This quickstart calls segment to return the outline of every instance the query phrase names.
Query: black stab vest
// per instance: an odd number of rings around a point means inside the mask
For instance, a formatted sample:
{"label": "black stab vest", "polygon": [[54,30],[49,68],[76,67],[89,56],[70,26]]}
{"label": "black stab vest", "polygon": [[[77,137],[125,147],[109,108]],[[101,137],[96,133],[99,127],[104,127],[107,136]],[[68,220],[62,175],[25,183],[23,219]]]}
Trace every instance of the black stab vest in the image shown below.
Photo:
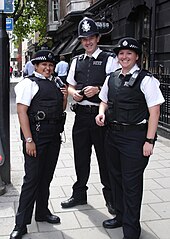
{"label": "black stab vest", "polygon": [[[109,54],[105,52],[101,52],[98,56],[97,59],[85,57],[87,58],[84,59],[84,55],[78,56],[77,58],[77,62],[75,72],[75,81],[77,82],[76,89],[79,90],[80,90],[87,86],[102,86],[104,82],[106,75],[105,69],[106,67],[107,60],[109,56]],[[83,100],[87,99],[86,100],[96,103],[98,103],[101,101],[100,100],[97,94],[94,97],[88,98],[84,96],[83,99]]]}
{"label": "black stab vest", "polygon": [[106,113],[107,121],[111,123],[115,121],[121,123],[131,124],[135,124],[139,123],[145,119],[149,119],[149,113],[144,94],[143,93],[140,89],[140,86],[141,82],[146,75],[151,75],[150,73],[144,70],[141,71],[137,77],[133,86],[129,86],[124,82],[127,80],[121,79],[119,78],[120,70],[113,73],[111,73],[108,83],[109,90],[108,91],[108,109]]}
{"label": "black stab vest", "polygon": [[36,115],[38,111],[43,111],[45,114],[45,118],[44,120],[56,119],[56,120],[61,118],[63,111],[63,95],[60,90],[56,85],[54,81],[51,81],[47,79],[43,79],[33,76],[35,77],[29,77],[29,79],[36,82],[39,87],[39,89],[38,91],[33,98],[30,106],[28,109],[28,114],[30,119],[33,119],[35,115]]}

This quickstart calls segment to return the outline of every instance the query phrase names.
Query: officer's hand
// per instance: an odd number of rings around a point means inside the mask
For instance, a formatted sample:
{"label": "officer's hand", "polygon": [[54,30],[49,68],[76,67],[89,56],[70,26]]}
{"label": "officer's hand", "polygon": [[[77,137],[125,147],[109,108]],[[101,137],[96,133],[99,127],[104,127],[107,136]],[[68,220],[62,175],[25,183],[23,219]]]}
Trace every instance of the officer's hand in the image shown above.
{"label": "officer's hand", "polygon": [[145,142],[143,148],[143,155],[147,157],[153,154],[153,149],[154,145],[147,142]]}
{"label": "officer's hand", "polygon": [[36,146],[33,140],[31,143],[27,143],[26,141],[26,153],[30,156],[36,157]]}
{"label": "officer's hand", "polygon": [[75,91],[73,95],[73,99],[78,102],[82,100],[83,99],[83,95],[80,95],[79,92],[81,91]]}
{"label": "officer's hand", "polygon": [[96,124],[100,126],[104,126],[105,118],[105,114],[98,114],[95,119],[96,120]]}
{"label": "officer's hand", "polygon": [[84,91],[84,95],[88,98],[90,98],[99,93],[99,88],[96,86],[87,86]]}
{"label": "officer's hand", "polygon": [[66,86],[62,88],[60,88],[60,89],[64,97],[64,99],[67,99],[68,95],[68,87]]}

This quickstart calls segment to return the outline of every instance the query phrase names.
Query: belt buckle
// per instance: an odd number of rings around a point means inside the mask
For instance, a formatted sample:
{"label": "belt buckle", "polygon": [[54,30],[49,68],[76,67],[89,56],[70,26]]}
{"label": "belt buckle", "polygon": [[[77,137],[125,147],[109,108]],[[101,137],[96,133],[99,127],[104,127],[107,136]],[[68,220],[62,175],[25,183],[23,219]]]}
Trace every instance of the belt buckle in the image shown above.
{"label": "belt buckle", "polygon": [[121,129],[121,125],[119,124],[114,124],[114,127],[116,131],[120,131]]}
{"label": "belt buckle", "polygon": [[111,129],[112,129],[116,131],[121,131],[122,129],[122,125],[114,123],[113,123],[110,125]]}

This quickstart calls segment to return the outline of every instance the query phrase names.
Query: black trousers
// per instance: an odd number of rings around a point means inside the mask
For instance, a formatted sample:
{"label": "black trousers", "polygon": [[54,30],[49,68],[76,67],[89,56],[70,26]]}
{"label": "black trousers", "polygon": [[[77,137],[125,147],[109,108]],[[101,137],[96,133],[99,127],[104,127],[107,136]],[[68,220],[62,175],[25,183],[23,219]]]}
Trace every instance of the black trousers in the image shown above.
{"label": "black trousers", "polygon": [[73,196],[79,199],[87,199],[87,192],[86,192],[88,188],[86,184],[87,184],[90,172],[90,164],[91,160],[92,146],[94,146],[95,151],[97,158],[99,169],[101,182],[103,185],[103,192],[106,203],[111,202],[113,206],[111,191],[109,178],[107,166],[104,149],[104,142],[105,138],[106,128],[97,126],[95,119],[97,113],[90,113],[82,112],[78,110],[76,113],[75,120],[72,133],[73,140],[74,154],[75,168],[77,177],[77,181],[73,186]]}
{"label": "black trousers", "polygon": [[107,154],[108,165],[113,195],[115,202],[116,216],[117,220],[123,223],[123,230],[125,238],[130,239],[137,239],[140,237],[141,229],[139,219],[140,221],[140,213],[141,205],[143,190],[143,173],[148,163],[149,157],[143,157],[143,145],[145,141],[146,133],[146,129],[134,129],[129,131],[125,131],[109,129],[106,135],[105,147]]}
{"label": "black trousers", "polygon": [[51,183],[58,158],[61,142],[60,134],[57,130],[57,124],[51,124],[41,123],[40,130],[38,133],[35,129],[34,130],[35,126],[32,126],[33,130],[33,138],[36,145],[37,157],[30,157],[26,152],[26,146],[23,140],[23,150],[25,162],[25,175],[23,179],[23,183],[20,196],[18,210],[16,216],[16,225],[26,225],[31,223],[32,214],[35,202],[36,202],[35,213],[35,217],[42,217],[51,213],[48,208],[48,201],[50,193],[49,191],[50,183]]}

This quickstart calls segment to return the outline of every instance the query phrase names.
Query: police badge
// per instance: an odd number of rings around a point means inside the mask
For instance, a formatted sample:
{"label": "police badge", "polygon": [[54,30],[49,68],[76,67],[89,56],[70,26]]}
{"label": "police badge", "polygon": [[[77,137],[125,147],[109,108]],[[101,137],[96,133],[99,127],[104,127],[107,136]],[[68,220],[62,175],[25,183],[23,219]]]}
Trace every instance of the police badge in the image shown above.
{"label": "police badge", "polygon": [[82,25],[82,28],[83,32],[87,32],[90,31],[91,27],[87,20],[85,20]]}

